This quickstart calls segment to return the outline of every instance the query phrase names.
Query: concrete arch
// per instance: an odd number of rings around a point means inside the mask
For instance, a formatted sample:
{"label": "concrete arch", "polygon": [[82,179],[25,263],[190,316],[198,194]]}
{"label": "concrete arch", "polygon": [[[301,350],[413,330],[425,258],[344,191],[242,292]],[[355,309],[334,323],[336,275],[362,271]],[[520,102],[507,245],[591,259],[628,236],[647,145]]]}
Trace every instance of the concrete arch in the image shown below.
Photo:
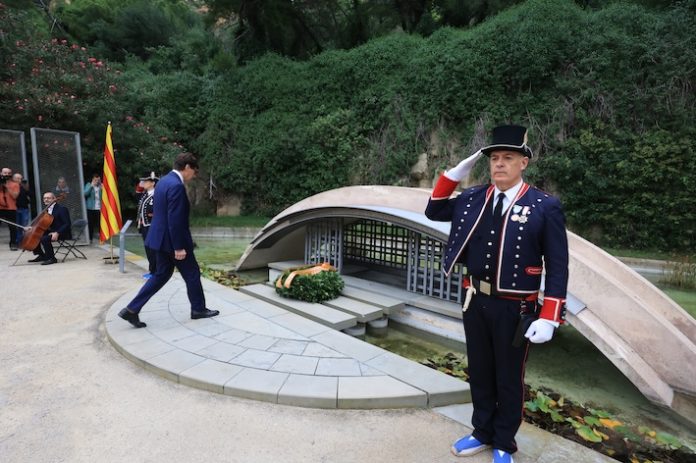
{"label": "concrete arch", "polygon": [[[696,320],[644,278],[615,258],[575,234],[568,232],[570,256],[569,307],[568,322],[596,345],[638,388],[651,401],[672,408],[681,415],[693,420],[696,415]],[[367,218],[395,224],[445,242],[451,224],[431,221],[423,215],[431,190],[388,186],[353,186],[326,191],[302,200],[278,214],[255,237],[243,255],[238,268],[243,269],[263,267],[270,262],[297,258],[298,248],[304,248],[304,226],[313,221],[332,217],[350,220]]]}

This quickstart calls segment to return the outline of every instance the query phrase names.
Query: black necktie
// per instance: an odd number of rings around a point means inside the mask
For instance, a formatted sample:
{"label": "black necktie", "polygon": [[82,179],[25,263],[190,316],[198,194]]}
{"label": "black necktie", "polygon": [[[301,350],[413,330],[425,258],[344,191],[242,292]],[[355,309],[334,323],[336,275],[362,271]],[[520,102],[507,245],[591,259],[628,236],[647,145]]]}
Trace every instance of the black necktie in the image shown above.
{"label": "black necktie", "polygon": [[495,206],[493,214],[496,221],[496,222],[501,220],[502,213],[503,209],[503,199],[505,198],[505,194],[501,192],[498,196],[496,206]]}

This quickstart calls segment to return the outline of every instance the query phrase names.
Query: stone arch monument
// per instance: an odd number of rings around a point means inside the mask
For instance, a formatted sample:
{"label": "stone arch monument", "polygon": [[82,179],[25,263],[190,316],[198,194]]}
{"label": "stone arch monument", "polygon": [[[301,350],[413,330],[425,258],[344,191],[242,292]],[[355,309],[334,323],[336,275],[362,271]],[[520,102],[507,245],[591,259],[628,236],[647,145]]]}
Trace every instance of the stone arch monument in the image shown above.
{"label": "stone arch monument", "polygon": [[[330,262],[345,274],[356,268],[378,268],[393,284],[424,297],[444,300],[449,304],[461,302],[461,269],[457,269],[446,279],[440,270],[441,249],[448,238],[450,224],[430,221],[423,213],[430,194],[427,189],[384,186],[353,186],[323,192],[300,201],[274,217],[254,238],[239,262],[239,270],[264,267],[273,262],[302,260],[306,263]],[[570,271],[567,321],[598,347],[603,354],[651,401],[671,408],[692,421],[696,415],[696,320],[649,282],[615,258],[569,231]],[[450,315],[462,317],[454,311]]]}

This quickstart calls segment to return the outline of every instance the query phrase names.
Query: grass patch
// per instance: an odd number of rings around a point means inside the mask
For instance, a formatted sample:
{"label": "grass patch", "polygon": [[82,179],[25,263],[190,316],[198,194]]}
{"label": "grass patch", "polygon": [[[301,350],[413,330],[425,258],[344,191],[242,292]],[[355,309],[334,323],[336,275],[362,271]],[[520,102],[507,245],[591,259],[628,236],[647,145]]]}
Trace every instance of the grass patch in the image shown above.
{"label": "grass patch", "polygon": [[642,250],[619,248],[614,248],[606,247],[608,248],[601,248],[608,253],[616,257],[623,257],[645,259],[675,261],[680,262],[689,261],[693,262],[696,261],[696,254],[679,254],[671,252],[652,250]]}
{"label": "grass patch", "polygon": [[247,227],[252,227],[261,228],[271,219],[267,217],[248,215],[250,216],[194,216],[190,217],[190,223],[191,227],[228,227],[232,228]]}
{"label": "grass patch", "polygon": [[664,288],[663,291],[666,294],[679,305],[683,308],[694,318],[696,318],[696,292],[692,291],[686,291],[678,289],[668,288]]}
{"label": "grass patch", "polygon": [[[252,238],[244,239],[221,239],[193,238],[197,246],[194,251],[197,261],[203,265],[235,265],[239,260]],[[140,236],[134,235],[126,237],[126,249],[130,252],[145,257],[143,241]]]}

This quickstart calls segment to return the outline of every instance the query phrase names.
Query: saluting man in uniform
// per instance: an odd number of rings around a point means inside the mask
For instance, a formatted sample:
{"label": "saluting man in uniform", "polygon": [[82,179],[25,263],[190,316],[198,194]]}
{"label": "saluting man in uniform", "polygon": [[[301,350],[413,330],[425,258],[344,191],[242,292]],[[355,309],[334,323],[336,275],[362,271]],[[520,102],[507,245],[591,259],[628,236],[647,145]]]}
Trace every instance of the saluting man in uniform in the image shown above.
{"label": "saluting man in uniform", "polygon": [[[473,407],[473,433],[456,440],[451,451],[458,456],[468,456],[493,447],[493,463],[513,463],[512,454],[517,451],[515,436],[522,420],[524,393],[524,370],[529,343],[542,343],[551,340],[555,329],[563,322],[568,275],[568,248],[564,214],[558,199],[524,182],[522,175],[533,155],[527,144],[527,129],[521,126],[507,125],[494,128],[491,143],[443,174],[436,184],[425,213],[430,220],[452,222],[442,269],[448,276],[457,262],[464,263],[466,296],[463,315]],[[450,197],[461,180],[467,175],[481,154],[488,157],[492,184],[467,188],[455,197]],[[545,269],[543,305],[539,306],[537,299]],[[521,320],[534,320],[528,325]]]}
{"label": "saluting man in uniform", "polygon": [[[140,198],[137,211],[137,227],[145,243],[151,225],[154,209],[154,192],[156,184],[159,179],[153,171],[147,176],[140,178],[140,184],[144,190]],[[156,252],[146,245],[144,246],[148,262],[148,272],[142,277],[148,279],[156,272]]]}

